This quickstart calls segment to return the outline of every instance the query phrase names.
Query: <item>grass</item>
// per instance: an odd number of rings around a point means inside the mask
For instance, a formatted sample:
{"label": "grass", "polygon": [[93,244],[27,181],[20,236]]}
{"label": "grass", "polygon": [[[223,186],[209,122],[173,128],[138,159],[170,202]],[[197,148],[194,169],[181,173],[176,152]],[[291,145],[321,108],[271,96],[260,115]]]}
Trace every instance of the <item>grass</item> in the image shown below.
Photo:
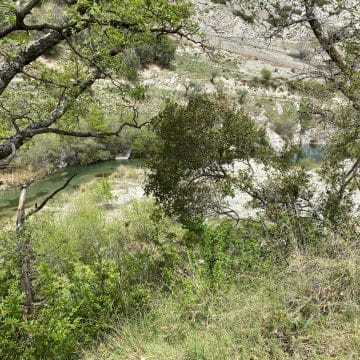
{"label": "grass", "polygon": [[304,158],[300,160],[299,159],[298,163],[303,166],[307,169],[312,170],[318,170],[321,166],[322,163],[309,158]]}
{"label": "grass", "polygon": [[115,170],[109,177],[109,179],[136,179],[140,181],[140,180],[143,176],[143,170],[141,169],[135,168],[131,168],[127,166],[121,166]]}
{"label": "grass", "polygon": [[210,80],[214,75],[219,76],[229,76],[234,78],[239,76],[239,71],[236,65],[229,63],[223,63],[219,65],[206,60],[201,58],[194,57],[187,55],[181,55],[177,54],[174,62],[175,72],[181,75],[191,75],[192,79]]}
{"label": "grass", "polygon": [[32,169],[26,168],[22,168],[24,169],[9,170],[5,170],[1,172],[0,177],[0,183],[2,183],[6,186],[16,186],[23,182],[28,180],[36,176],[37,179],[41,178],[47,175],[47,171],[44,169],[42,169],[38,171]]}
{"label": "grass", "polygon": [[[244,276],[214,295],[195,296],[196,301],[189,301],[188,295],[178,294],[157,300],[150,314],[140,320],[119,324],[118,330],[93,351],[84,353],[83,358],[89,360],[102,359],[106,360],[127,359],[228,359],[358,359],[360,354],[359,300],[360,284],[359,257],[335,259],[294,255],[286,268],[263,275]],[[195,289],[202,288],[199,281]]]}

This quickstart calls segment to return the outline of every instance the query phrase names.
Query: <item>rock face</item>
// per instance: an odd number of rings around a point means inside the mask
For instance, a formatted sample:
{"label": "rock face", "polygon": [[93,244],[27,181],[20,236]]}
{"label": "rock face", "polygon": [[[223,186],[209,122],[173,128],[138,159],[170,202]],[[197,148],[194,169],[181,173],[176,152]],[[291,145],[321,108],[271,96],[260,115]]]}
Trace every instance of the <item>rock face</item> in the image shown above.
{"label": "rock face", "polygon": [[205,36],[207,44],[218,50],[224,50],[238,55],[248,59],[255,59],[258,64],[265,64],[280,69],[280,75],[290,75],[293,70],[302,71],[308,66],[298,58],[307,54],[310,55],[310,49],[303,45],[308,42],[310,35],[301,29],[292,28],[291,32],[286,30],[280,37],[267,40],[266,33],[268,29],[264,26],[260,26],[247,23],[239,16],[235,16],[236,8],[210,2],[206,0],[193,0],[194,12],[194,20],[199,24],[200,30]]}
{"label": "rock face", "polygon": [[[293,29],[290,33],[284,33],[281,38],[273,38],[270,42],[266,40],[265,33],[268,29],[257,24],[250,24],[246,22],[239,16],[235,16],[231,7],[214,3],[208,0],[193,0],[193,19],[199,24],[200,30],[204,36],[206,45],[212,49],[207,54],[202,47],[185,41],[180,44],[177,51],[178,56],[187,59],[189,63],[199,61],[198,67],[202,66],[211,68],[208,72],[197,69],[192,69],[200,73],[190,73],[189,71],[165,70],[155,66],[150,66],[142,71],[141,76],[142,80],[145,85],[163,90],[170,96],[174,95],[179,102],[183,101],[181,93],[186,96],[197,91],[212,94],[218,92],[224,93],[236,99],[243,95],[255,102],[260,98],[259,102],[268,103],[253,106],[252,110],[258,109],[250,114],[261,125],[266,125],[268,137],[276,150],[280,150],[284,143],[281,132],[276,133],[277,129],[271,126],[272,114],[278,114],[281,121],[287,121],[287,115],[283,106],[285,102],[290,103],[298,110],[303,96],[292,92],[287,85],[287,79],[294,79],[297,73],[302,74],[312,70],[312,66],[295,55],[305,51],[304,44],[309,42],[310,35],[302,30]],[[298,124],[293,126],[293,133],[288,136],[295,144],[308,143],[323,143],[326,137],[317,129],[311,129],[304,131]],[[277,86],[252,85],[252,78],[261,79],[261,73],[264,69],[269,70]],[[291,121],[296,123],[299,119],[289,119],[289,129]],[[231,72],[226,72],[227,64],[231,67]],[[264,113],[264,105],[271,115]]]}
{"label": "rock face", "polygon": [[267,125],[266,130],[266,134],[269,141],[273,149],[279,152],[284,148],[285,142],[281,137],[280,135],[279,135],[270,128]]}
{"label": "rock face", "polygon": [[119,154],[115,157],[115,160],[127,160],[129,159],[131,154],[131,150],[127,150]]}

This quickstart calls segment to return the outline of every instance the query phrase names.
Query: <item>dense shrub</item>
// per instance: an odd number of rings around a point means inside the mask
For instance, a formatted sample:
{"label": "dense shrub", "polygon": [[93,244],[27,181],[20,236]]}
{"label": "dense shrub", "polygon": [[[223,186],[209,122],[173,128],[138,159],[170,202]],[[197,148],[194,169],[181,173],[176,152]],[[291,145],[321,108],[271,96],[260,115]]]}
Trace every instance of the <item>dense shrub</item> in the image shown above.
{"label": "dense shrub", "polygon": [[176,47],[174,42],[167,38],[161,37],[156,42],[152,43],[143,43],[136,47],[135,51],[141,65],[144,67],[151,64],[155,64],[163,68],[170,68],[172,60],[174,60]]}
{"label": "dense shrub", "polygon": [[147,42],[145,38],[138,42],[134,49],[128,49],[122,53],[122,63],[121,72],[125,74],[128,79],[133,81],[137,79],[138,71],[139,70],[153,64],[163,68],[169,69],[171,66],[171,62],[174,61],[176,48],[174,42],[166,38],[161,37],[157,39],[153,39]]}
{"label": "dense shrub", "polygon": [[263,68],[260,73],[260,77],[256,76],[253,77],[250,82],[250,85],[257,87],[258,86],[263,86],[267,88],[271,87],[272,88],[276,89],[279,85],[279,81],[273,77],[272,73],[269,69]]}
{"label": "dense shrub", "polygon": [[110,331],[113,324],[142,316],[152,308],[159,295],[180,292],[187,296],[189,304],[195,301],[195,278],[203,284],[201,291],[215,290],[239,274],[267,264],[267,257],[257,236],[248,236],[248,230],[235,229],[231,223],[225,222],[221,224],[190,226],[187,230],[167,217],[149,201],[135,203],[110,221],[103,210],[96,207],[95,202],[109,200],[109,187],[106,179],[91,186],[91,191],[82,192],[64,214],[53,214],[45,212],[28,224],[26,235],[33,245],[32,269],[35,310],[33,314],[25,316],[22,311],[23,294],[20,289],[19,261],[16,245],[16,237],[6,230],[1,233],[0,260],[0,358],[5,359],[67,359],[77,357],[79,348],[88,346]]}
{"label": "dense shrub", "polygon": [[153,156],[156,151],[157,146],[157,142],[155,134],[151,131],[146,129],[142,129],[142,130],[136,133],[133,138],[132,145],[132,150],[131,154],[132,158],[140,158],[145,159]]}
{"label": "dense shrub", "polygon": [[102,144],[94,139],[81,139],[76,142],[70,141],[66,138],[62,138],[58,136],[47,135],[45,136],[38,136],[29,143],[30,146],[19,153],[17,160],[17,165],[21,167],[29,167],[36,170],[41,169],[46,169],[50,171],[60,166],[69,165],[85,165],[112,158],[112,153],[109,145],[109,150]]}

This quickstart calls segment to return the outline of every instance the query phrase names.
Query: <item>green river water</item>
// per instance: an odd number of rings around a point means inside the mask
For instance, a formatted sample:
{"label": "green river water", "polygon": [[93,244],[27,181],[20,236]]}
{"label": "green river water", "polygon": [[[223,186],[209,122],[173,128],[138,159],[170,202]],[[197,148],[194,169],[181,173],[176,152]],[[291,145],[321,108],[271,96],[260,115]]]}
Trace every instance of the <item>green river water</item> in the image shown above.
{"label": "green river water", "polygon": [[[76,166],[68,167],[44,178],[36,182],[29,188],[27,196],[27,208],[31,207],[37,202],[39,203],[45,197],[63,185],[72,174],[78,174],[64,191],[72,191],[81,185],[87,183],[93,179],[109,175],[120,166],[137,167],[141,165],[141,160],[109,160],[86,166]],[[20,188],[9,188],[0,192],[0,218],[2,218],[14,215],[17,208]],[[325,148],[322,146],[304,144],[301,149],[296,160],[300,160],[306,158],[311,159],[317,162],[321,161],[324,156]]]}
{"label": "green river water", "polygon": [[[79,185],[87,183],[93,179],[110,175],[116,169],[121,166],[137,167],[140,166],[141,160],[109,160],[86,166],[76,166],[68,167],[44,178],[36,182],[30,186],[27,195],[27,208],[34,206],[35,202],[39,202],[64,184],[65,182],[71,175],[76,173],[77,175],[64,191],[72,191],[80,186]],[[15,187],[0,191],[0,218],[14,215],[17,208],[20,189]]]}

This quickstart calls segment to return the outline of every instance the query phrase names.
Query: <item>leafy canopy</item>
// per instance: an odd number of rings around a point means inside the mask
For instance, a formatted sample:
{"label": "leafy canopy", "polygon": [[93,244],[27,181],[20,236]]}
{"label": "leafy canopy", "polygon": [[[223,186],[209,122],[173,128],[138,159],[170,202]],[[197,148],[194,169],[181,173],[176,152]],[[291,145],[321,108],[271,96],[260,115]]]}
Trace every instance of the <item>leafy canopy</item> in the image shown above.
{"label": "leafy canopy", "polygon": [[252,121],[245,115],[231,107],[228,102],[221,98],[212,98],[202,95],[191,99],[187,105],[179,105],[169,101],[162,112],[153,120],[152,127],[157,139],[156,153],[148,164],[150,171],[146,188],[147,193],[152,193],[158,202],[162,204],[167,211],[183,220],[202,217],[208,211],[219,205],[220,199],[233,194],[232,178],[228,170],[235,160],[244,160],[265,158],[271,153],[263,129],[258,129]]}
{"label": "leafy canopy", "polygon": [[[5,160],[11,155],[13,147],[18,149],[35,135],[47,133],[86,137],[103,137],[107,135],[118,135],[122,129],[122,125],[140,127],[133,111],[134,104],[143,98],[144,89],[134,83],[137,79],[136,75],[139,68],[155,62],[162,66],[168,66],[174,53],[174,43],[168,39],[168,35],[188,36],[197,29],[189,20],[190,14],[190,6],[188,2],[175,2],[167,0],[106,0],[93,1],[83,0],[49,1],[32,0],[18,7],[11,1],[2,2],[0,9],[0,115],[2,121],[0,127],[0,160]],[[118,108],[109,107],[106,99],[93,100],[93,88],[97,85],[116,95]],[[118,118],[111,126],[103,126],[104,118]],[[95,112],[89,113],[88,109],[95,106]],[[124,117],[118,117],[123,109]]]}

